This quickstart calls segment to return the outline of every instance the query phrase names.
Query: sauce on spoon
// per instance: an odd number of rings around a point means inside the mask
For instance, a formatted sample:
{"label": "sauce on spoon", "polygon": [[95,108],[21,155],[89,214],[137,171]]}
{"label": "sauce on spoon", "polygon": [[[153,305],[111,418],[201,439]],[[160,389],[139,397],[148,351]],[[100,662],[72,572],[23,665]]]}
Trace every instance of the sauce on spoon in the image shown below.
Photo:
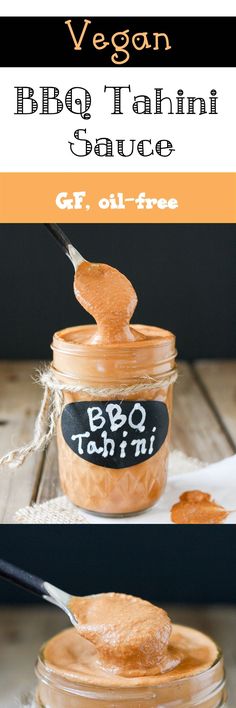
{"label": "sauce on spoon", "polygon": [[129,595],[117,593],[108,593],[84,597],[73,597],[69,605],[78,623],[78,631],[81,637],[95,645],[101,665],[108,669],[124,675],[136,675],[153,672],[165,656],[171,632],[171,622],[166,612],[146,601]]}
{"label": "sauce on spoon", "polygon": [[50,667],[63,675],[88,683],[99,685],[127,687],[129,685],[151,686],[173,681],[202,673],[216,662],[218,655],[218,648],[212,640],[200,632],[189,628],[173,625],[165,611],[142,599],[128,595],[117,593],[104,593],[104,594],[70,598],[70,607],[78,621],[78,628],[67,629],[49,641],[44,648],[44,659]]}
{"label": "sauce on spoon", "polygon": [[106,264],[83,261],[76,269],[74,280],[74,290],[76,298],[85,310],[90,313],[97,323],[97,329],[90,341],[92,343],[109,343],[131,341],[144,337],[130,326],[130,321],[137,304],[137,295],[130,281],[121,273],[116,269]]}

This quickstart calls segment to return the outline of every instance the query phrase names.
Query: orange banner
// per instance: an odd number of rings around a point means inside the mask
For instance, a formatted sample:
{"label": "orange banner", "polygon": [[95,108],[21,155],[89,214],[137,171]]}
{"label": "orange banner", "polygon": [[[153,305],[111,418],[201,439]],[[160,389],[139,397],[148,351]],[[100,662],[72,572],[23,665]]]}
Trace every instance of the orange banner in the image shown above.
{"label": "orange banner", "polygon": [[145,223],[236,223],[236,173],[230,173],[19,173],[0,173],[0,222],[5,223],[57,222],[84,223],[126,223],[130,222]]}

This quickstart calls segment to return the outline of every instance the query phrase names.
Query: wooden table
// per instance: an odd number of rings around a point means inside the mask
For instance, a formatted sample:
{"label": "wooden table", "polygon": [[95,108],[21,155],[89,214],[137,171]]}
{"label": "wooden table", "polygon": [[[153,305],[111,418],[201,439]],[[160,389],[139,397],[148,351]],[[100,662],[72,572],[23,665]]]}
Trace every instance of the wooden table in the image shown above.
{"label": "wooden table", "polygon": [[[179,362],[179,377],[175,387],[174,418],[172,432],[172,448],[180,449],[189,456],[197,457],[204,462],[214,462],[236,453],[236,361],[205,361],[201,360],[190,365],[184,362]],[[16,446],[21,445],[31,439],[36,414],[41,400],[42,390],[32,380],[32,376],[39,363],[30,361],[12,362],[1,361],[0,366],[0,455]],[[20,508],[36,502],[43,502],[61,494],[58,480],[56,448],[55,440],[53,440],[47,451],[30,456],[20,469],[2,469],[0,475],[0,523],[10,523],[15,512]]]}
{"label": "wooden table", "polygon": [[[15,700],[33,689],[34,683],[34,664],[40,645],[55,633],[68,626],[68,622],[65,616],[58,611],[47,607],[23,607],[13,608],[0,608],[0,708],[13,708],[20,705]],[[236,626],[236,608],[228,606],[192,606],[188,607],[168,606],[166,608],[173,621],[191,626],[210,634],[222,648],[224,653],[227,675],[227,680],[229,695],[228,708],[235,708],[236,702],[236,661],[235,648]]]}

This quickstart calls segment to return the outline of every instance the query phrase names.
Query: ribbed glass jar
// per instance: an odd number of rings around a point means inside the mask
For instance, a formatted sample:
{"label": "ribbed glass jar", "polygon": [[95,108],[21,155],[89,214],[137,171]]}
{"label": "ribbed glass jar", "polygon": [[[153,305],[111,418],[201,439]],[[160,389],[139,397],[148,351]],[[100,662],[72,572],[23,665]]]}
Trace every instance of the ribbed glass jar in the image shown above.
{"label": "ribbed glass jar", "polygon": [[[59,471],[62,490],[77,506],[99,514],[110,516],[128,515],[147,509],[157,501],[164,491],[167,477],[167,467],[172,409],[172,398],[173,382],[176,376],[175,355],[175,336],[170,332],[158,328],[135,326],[145,337],[125,344],[93,345],[86,343],[95,328],[91,325],[63,330],[53,336],[53,372],[56,378],[67,390],[63,392],[63,413],[58,425],[57,439],[58,443]],[[86,401],[90,410],[92,401],[95,414],[94,429],[102,426],[101,405],[105,404],[118,411],[124,420],[131,421],[133,438],[130,443],[130,449],[138,458],[121,462],[122,450],[129,440],[128,423],[121,426],[111,439],[111,428],[101,430],[101,436],[94,441],[91,429],[83,431],[77,451],[71,441],[79,438],[80,422],[80,408],[69,404],[78,404]],[[119,435],[119,462],[115,463],[110,457],[116,436]],[[95,443],[97,452],[102,451],[101,460],[95,463],[91,450]],[[136,408],[131,414],[132,418],[128,418],[127,404],[130,400],[136,402]],[[143,409],[150,403],[144,426],[141,426]],[[153,452],[152,444],[156,445],[158,433],[160,437],[159,448]],[[106,448],[101,446],[101,437],[106,436]]]}
{"label": "ribbed glass jar", "polygon": [[59,674],[47,666],[44,660],[42,648],[36,667],[36,673],[38,681],[36,692],[36,706],[43,708],[197,708],[226,708],[226,691],[223,659],[220,653],[217,660],[211,668],[195,676],[171,681],[162,684],[128,688],[116,687],[106,688],[84,683],[79,683],[69,676]]}

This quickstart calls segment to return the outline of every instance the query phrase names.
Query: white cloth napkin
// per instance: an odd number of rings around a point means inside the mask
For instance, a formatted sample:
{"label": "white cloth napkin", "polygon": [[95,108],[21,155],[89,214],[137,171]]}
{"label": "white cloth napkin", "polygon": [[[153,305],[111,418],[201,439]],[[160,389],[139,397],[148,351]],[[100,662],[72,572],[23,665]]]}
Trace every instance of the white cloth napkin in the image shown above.
{"label": "white cloth napkin", "polygon": [[154,523],[167,524],[171,523],[170,510],[173,504],[177,502],[182,492],[196,489],[211,494],[216,503],[221,505],[227,510],[231,512],[228,517],[223,523],[228,524],[236,524],[236,454],[221,461],[196,470],[191,473],[175,474],[169,478],[166,490],[159,502],[142,517],[142,523]]}
{"label": "white cloth napkin", "polygon": [[210,493],[215,501],[234,513],[231,513],[224,523],[229,524],[236,524],[236,455],[208,466],[193,458],[189,458],[179,451],[173,451],[170,456],[168,481],[165,493],[156,505],[147,511],[135,516],[120,518],[108,518],[94,515],[76,508],[66,497],[62,496],[44,503],[21,509],[16,513],[14,519],[14,523],[35,524],[136,524],[171,524],[170,509],[177,500],[182,492],[195,489]]}

